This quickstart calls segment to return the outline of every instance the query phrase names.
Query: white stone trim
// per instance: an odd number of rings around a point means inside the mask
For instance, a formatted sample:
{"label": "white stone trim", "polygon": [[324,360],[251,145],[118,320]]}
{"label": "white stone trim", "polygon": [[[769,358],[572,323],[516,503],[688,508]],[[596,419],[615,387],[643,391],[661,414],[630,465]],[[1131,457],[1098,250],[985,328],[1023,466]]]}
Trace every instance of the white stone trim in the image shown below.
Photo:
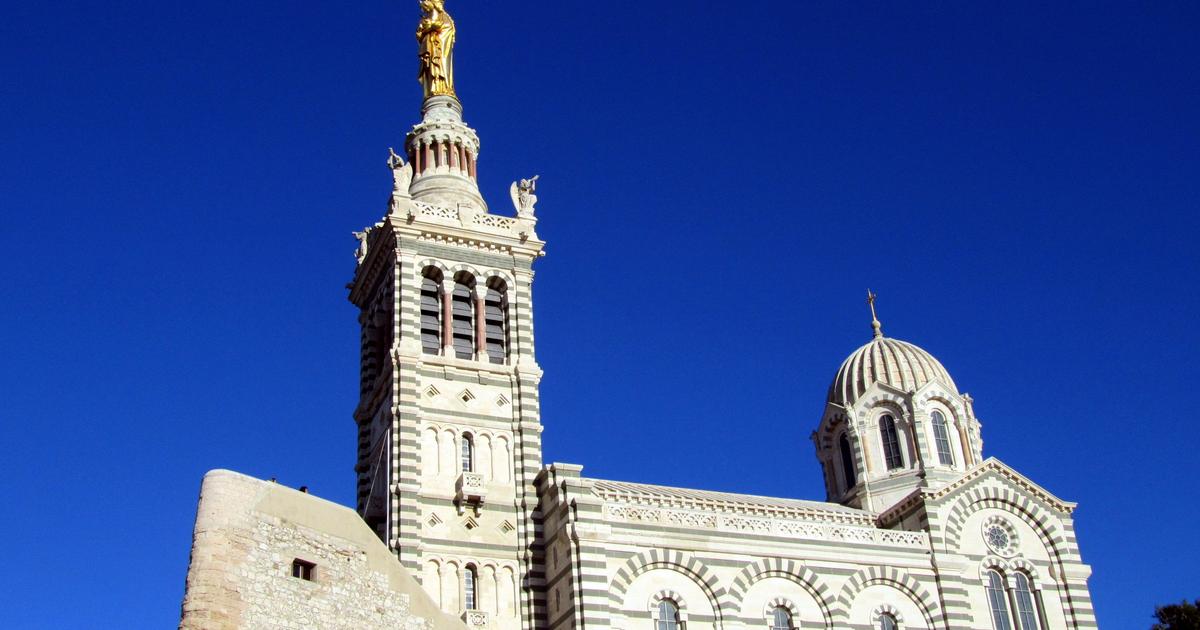
{"label": "white stone trim", "polygon": [[656,622],[659,621],[659,604],[664,600],[670,600],[675,603],[679,613],[679,623],[687,622],[687,608],[686,603],[682,596],[673,590],[667,589],[663,589],[651,595],[647,604],[647,609],[650,613],[652,620]]}
{"label": "white stone trim", "polygon": [[794,628],[796,625],[796,621],[800,616],[800,612],[797,606],[790,599],[783,597],[775,597],[767,602],[764,607],[763,616],[767,619],[769,627],[773,619],[774,608],[781,607],[787,610],[791,616]]}
{"label": "white stone trim", "polygon": [[433,258],[424,258],[417,263],[414,268],[418,279],[424,278],[424,271],[431,267],[439,269],[442,273],[444,279],[451,275],[446,264],[440,260]]}
{"label": "white stone trim", "polygon": [[[1019,551],[1020,538],[1016,529],[1008,519],[999,515],[993,515],[986,518],[982,523],[980,527],[980,533],[984,540],[986,546],[993,553],[1006,558],[1013,558]],[[998,527],[1002,529],[1008,537],[1009,543],[1006,549],[996,549],[987,538],[987,532],[992,527]]]}
{"label": "white stone trim", "polygon": [[904,630],[904,619],[898,608],[886,603],[875,608],[871,614],[871,622],[872,628],[878,628],[880,619],[884,614],[888,614],[895,620],[896,624],[897,630]]}

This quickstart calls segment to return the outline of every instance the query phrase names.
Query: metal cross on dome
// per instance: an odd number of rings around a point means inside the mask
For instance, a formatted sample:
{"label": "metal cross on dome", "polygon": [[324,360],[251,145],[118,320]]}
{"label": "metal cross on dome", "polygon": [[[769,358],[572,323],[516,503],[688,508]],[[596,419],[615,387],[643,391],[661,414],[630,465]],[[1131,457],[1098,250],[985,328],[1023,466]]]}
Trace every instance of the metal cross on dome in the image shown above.
{"label": "metal cross on dome", "polygon": [[877,318],[875,306],[877,295],[868,288],[867,295],[867,303],[870,307],[872,318],[872,325],[875,339],[883,336],[881,329],[881,324]]}

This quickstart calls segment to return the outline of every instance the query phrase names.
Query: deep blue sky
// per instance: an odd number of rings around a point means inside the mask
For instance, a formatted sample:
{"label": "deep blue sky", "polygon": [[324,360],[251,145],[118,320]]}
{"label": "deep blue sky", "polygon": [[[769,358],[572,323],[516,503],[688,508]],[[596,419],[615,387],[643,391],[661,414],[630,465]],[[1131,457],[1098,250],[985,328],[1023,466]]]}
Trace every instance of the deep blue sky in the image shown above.
{"label": "deep blue sky", "polygon": [[[801,498],[825,498],[810,440],[830,380],[843,357],[870,337],[864,292],[875,289],[886,333],[928,348],[975,398],[988,456],[998,457],[1066,500],[1078,501],[1077,529],[1102,627],[1146,628],[1154,604],[1199,596],[1195,419],[1200,209],[1200,9],[1196,3],[856,3],[563,1],[449,2],[459,26],[456,76],[468,120],[482,135],[481,185],[494,210],[508,214],[507,182],[539,172],[539,234],[550,243],[534,284],[547,461],[581,462],[592,476]],[[300,486],[343,503],[352,502],[358,330],[346,293],[356,230],[381,217],[391,182],[384,158],[419,115],[413,37],[416,1],[350,3],[26,3],[6,5],[0,27],[0,358],[0,538],[5,541],[0,610],[5,628],[164,628],[177,623],[199,481],[219,466]]]}

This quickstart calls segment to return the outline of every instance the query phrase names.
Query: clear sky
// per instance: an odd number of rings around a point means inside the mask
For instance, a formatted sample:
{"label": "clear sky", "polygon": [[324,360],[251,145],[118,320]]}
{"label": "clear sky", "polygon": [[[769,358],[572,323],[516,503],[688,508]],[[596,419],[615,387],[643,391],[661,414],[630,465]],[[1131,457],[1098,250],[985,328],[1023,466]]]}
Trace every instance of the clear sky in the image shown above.
{"label": "clear sky", "polygon": [[[546,460],[582,463],[589,476],[823,500],[823,485],[809,439],[838,363],[871,335],[863,294],[873,288],[886,333],[929,349],[975,398],[988,456],[996,456],[1066,500],[1079,502],[1075,523],[1102,628],[1147,628],[1154,604],[1200,597],[1196,457],[1200,170],[1200,6],[1196,3],[843,3],[528,0],[523,2],[448,1],[459,27],[456,76],[467,119],[482,136],[481,186],[494,211],[512,213],[506,187],[515,178],[539,174],[539,230],[549,254],[536,265],[535,298]],[[380,218],[391,184],[385,156],[419,117],[413,28],[417,2],[135,2],[9,3],[0,22],[0,497],[4,568],[0,572],[0,620],[9,628],[165,628],[177,623],[199,484],[204,471],[221,467],[287,483],[346,504],[353,501],[358,329],[344,286],[352,274],[353,231]]]}

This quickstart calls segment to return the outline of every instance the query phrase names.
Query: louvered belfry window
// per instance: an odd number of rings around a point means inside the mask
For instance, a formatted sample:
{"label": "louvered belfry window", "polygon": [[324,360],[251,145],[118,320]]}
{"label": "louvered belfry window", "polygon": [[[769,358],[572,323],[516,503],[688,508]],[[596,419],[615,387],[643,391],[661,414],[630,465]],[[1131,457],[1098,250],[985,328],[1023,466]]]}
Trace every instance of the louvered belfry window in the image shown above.
{"label": "louvered belfry window", "polygon": [[420,295],[420,334],[423,352],[427,354],[438,355],[442,344],[442,311],[441,283],[433,278],[429,277],[423,277]]}
{"label": "louvered belfry window", "polygon": [[897,430],[894,419],[891,415],[884,415],[880,422],[880,429],[882,444],[886,461],[886,465],[889,470],[900,468],[903,466],[903,461],[900,448]]}
{"label": "louvered belfry window", "polygon": [[507,317],[508,305],[506,288],[502,285],[488,287],[486,295],[484,311],[485,321],[484,333],[488,360],[494,364],[503,364],[507,355],[508,343],[508,332]]}
{"label": "louvered belfry window", "polygon": [[463,359],[473,359],[475,350],[474,309],[471,286],[460,280],[456,280],[452,296],[452,343],[456,358]]}

